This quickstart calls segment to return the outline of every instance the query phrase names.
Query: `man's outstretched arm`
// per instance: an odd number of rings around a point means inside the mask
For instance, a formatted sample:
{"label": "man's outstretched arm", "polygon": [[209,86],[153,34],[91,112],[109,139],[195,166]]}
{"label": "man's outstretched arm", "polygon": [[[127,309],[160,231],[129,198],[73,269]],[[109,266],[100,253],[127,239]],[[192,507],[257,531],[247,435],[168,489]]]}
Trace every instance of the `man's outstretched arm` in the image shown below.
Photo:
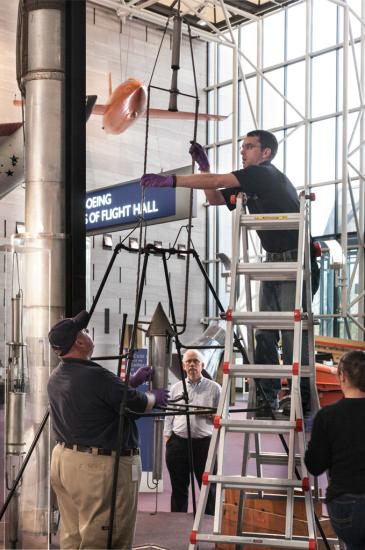
{"label": "man's outstretched arm", "polygon": [[236,177],[232,173],[222,174],[202,173],[200,174],[196,174],[183,176],[155,174],[145,174],[141,179],[141,185],[144,187],[181,187],[193,189],[203,189],[210,204],[215,205],[225,204],[223,196],[218,189],[229,188],[239,188],[240,186]]}

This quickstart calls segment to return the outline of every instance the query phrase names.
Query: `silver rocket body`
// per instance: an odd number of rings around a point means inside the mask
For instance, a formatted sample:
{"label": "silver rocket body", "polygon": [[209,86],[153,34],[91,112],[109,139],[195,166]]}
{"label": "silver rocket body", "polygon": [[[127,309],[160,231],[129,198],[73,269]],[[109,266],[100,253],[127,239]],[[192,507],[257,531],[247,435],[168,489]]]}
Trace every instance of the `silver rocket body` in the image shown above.
{"label": "silver rocket body", "polygon": [[[152,318],[147,334],[149,338],[149,353],[150,363],[154,369],[154,373],[152,385],[154,389],[167,388],[168,382],[168,370],[171,365],[171,351],[173,330],[163,309],[161,303],[159,303]],[[152,474],[154,480],[162,480],[163,431],[164,424],[163,418],[155,417],[154,422],[154,439],[153,462],[153,470]]]}

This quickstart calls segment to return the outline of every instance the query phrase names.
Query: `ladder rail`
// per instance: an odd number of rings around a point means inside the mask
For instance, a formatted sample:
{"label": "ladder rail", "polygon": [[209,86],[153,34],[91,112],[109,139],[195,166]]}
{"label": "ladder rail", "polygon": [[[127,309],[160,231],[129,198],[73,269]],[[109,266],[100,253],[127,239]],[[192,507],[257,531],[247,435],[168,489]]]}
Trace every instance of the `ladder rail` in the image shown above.
{"label": "ladder rail", "polygon": [[[314,345],[313,330],[313,318],[311,306],[311,270],[308,196],[303,193],[300,197],[300,213],[251,215],[242,212],[242,195],[238,194],[232,234],[232,251],[230,297],[226,318],[226,329],[222,391],[218,406],[197,510],[190,539],[189,550],[195,550],[198,541],[261,545],[265,544],[275,547],[302,548],[317,549],[314,508],[308,474],[304,461],[306,443],[303,425],[303,411],[300,387],[301,377],[309,379],[312,391],[315,385],[314,352],[309,348]],[[229,406],[232,383],[239,375],[249,379],[249,408],[254,408],[255,398],[255,378],[281,378],[285,376],[291,380],[291,402],[289,419],[282,421],[274,419],[268,421],[256,419],[252,412],[248,412],[246,419],[236,420],[229,417]],[[240,525],[246,491],[255,490],[259,495],[271,490],[283,491],[287,494],[284,532],[280,535],[260,534],[251,537],[243,533]],[[277,230],[279,225],[281,229],[298,230],[297,260],[293,262],[277,262],[270,273],[270,263],[254,264],[249,262],[248,243],[248,230]],[[254,332],[257,327],[263,330],[292,331],[292,365],[254,365]],[[293,311],[253,311],[251,281],[291,281],[295,287],[293,298]],[[271,463],[260,448],[260,435],[264,433],[274,433],[280,435],[287,454],[277,457],[276,464],[284,463],[287,477],[270,478],[263,475],[263,464]],[[223,501],[224,491],[229,488],[240,489],[239,516],[236,536],[222,534]],[[244,436],[241,472],[237,475],[226,475],[224,471],[224,452],[228,433],[242,432]],[[293,534],[294,514],[294,502],[299,488],[303,492],[308,528],[308,537],[298,537]],[[247,332],[247,355],[251,364],[235,365],[233,346],[234,326],[244,325]],[[210,483],[216,484],[215,512],[212,535],[200,533],[201,520],[205,509]],[[241,297],[237,297],[237,279],[240,275],[244,277],[244,284],[246,308],[244,312],[234,309]],[[253,455],[256,462],[256,476],[249,476],[247,472],[248,461]],[[250,452],[250,436],[254,437],[255,453]],[[309,364],[302,366],[303,357],[309,357]],[[213,474],[214,465],[217,458],[217,471]],[[242,246],[242,263],[238,254]],[[303,338],[303,330],[308,330],[307,337]],[[287,434],[287,442],[283,438],[283,434]],[[308,348],[303,356],[303,347]],[[282,263],[282,273],[280,278],[280,268]]]}

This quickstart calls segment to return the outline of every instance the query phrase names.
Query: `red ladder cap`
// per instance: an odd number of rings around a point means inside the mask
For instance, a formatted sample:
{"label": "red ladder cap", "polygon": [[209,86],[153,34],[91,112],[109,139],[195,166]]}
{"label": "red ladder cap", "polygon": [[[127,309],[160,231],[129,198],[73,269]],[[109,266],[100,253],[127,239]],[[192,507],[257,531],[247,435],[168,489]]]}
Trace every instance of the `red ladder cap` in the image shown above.
{"label": "red ladder cap", "polygon": [[214,423],[214,428],[218,429],[220,426],[221,417],[217,415],[215,415],[214,418],[213,425]]}
{"label": "red ladder cap", "polygon": [[230,369],[229,362],[224,362],[223,365],[223,372],[224,374],[228,374]]}
{"label": "red ladder cap", "polygon": [[313,247],[315,251],[315,257],[320,257],[322,256],[322,252],[321,245],[319,241],[314,241],[313,243]]}
{"label": "red ladder cap", "polygon": [[312,201],[315,201],[316,199],[316,194],[313,192],[312,191],[309,195],[309,199]]}
{"label": "red ladder cap", "polygon": [[203,485],[208,485],[209,479],[209,474],[208,472],[204,472],[202,476],[202,481]]}
{"label": "red ladder cap", "polygon": [[230,195],[230,204],[235,205],[237,200],[237,196],[235,195]]}
{"label": "red ladder cap", "polygon": [[232,309],[228,309],[226,313],[226,321],[232,321]]}
{"label": "red ladder cap", "polygon": [[294,312],[294,321],[297,321],[295,322],[301,321],[302,316],[301,311],[300,309],[295,309]]}
{"label": "red ladder cap", "polygon": [[316,550],[317,547],[316,542],[314,539],[309,539],[308,545],[308,549],[311,550]]}
{"label": "red ladder cap", "polygon": [[295,427],[296,432],[302,432],[303,430],[303,419],[301,418],[297,418],[296,421],[296,429]]}
{"label": "red ladder cap", "polygon": [[192,530],[190,534],[190,543],[192,544],[196,544],[197,540],[197,532],[196,530]]}
{"label": "red ladder cap", "polygon": [[299,364],[298,362],[294,362],[292,366],[292,372],[293,376],[298,375],[299,371]]}
{"label": "red ladder cap", "polygon": [[303,477],[302,482],[302,490],[305,491],[309,491],[310,488],[309,479],[308,477]]}

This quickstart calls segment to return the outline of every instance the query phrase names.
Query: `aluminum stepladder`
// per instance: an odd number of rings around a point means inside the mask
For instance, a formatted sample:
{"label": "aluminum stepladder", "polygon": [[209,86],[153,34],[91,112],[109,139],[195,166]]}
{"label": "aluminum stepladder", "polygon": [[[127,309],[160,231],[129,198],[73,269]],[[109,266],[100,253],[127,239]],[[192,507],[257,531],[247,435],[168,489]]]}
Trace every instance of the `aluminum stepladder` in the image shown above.
{"label": "aluminum stepladder", "polygon": [[[214,422],[214,429],[208,454],[196,515],[190,537],[189,550],[195,550],[201,542],[242,544],[243,549],[245,544],[281,548],[303,548],[315,550],[317,545],[312,494],[304,458],[306,443],[300,389],[300,376],[308,376],[310,380],[312,409],[318,409],[318,399],[315,383],[313,321],[311,309],[309,211],[309,199],[313,200],[314,195],[307,195],[303,192],[300,197],[300,213],[249,215],[242,212],[242,197],[238,195],[233,229],[232,250],[231,285],[229,307],[226,314],[226,332],[222,389],[221,396]],[[223,496],[226,488],[240,489],[241,493],[249,492],[277,491],[286,493],[285,533],[278,535],[267,533],[240,533],[234,536],[222,534]],[[247,419],[236,420],[229,415],[231,381],[238,377],[250,378],[249,407],[255,402],[255,378],[289,378],[291,382],[291,399],[290,416],[288,420],[270,420],[256,419],[249,413]],[[248,248],[248,230],[298,230],[298,248],[297,261],[287,262],[249,263]],[[294,330],[292,365],[254,365],[254,329],[271,330]],[[252,311],[251,280],[268,281],[296,281],[296,287],[294,311],[259,312]],[[262,477],[260,458],[260,435],[265,433],[286,434],[287,452],[285,457],[286,477],[276,478]],[[243,434],[242,457],[242,469],[238,474],[226,475],[223,470],[226,447],[225,442],[228,432],[239,432]],[[247,353],[251,365],[235,365],[233,353],[233,342],[234,328],[243,324],[247,330]],[[307,536],[293,536],[294,494],[299,491],[304,497],[308,532]],[[215,514],[212,533],[202,533],[200,529],[211,482],[216,486]],[[250,434],[254,434],[256,447],[257,477],[246,476]],[[237,311],[237,278],[243,275],[245,280],[246,311]],[[302,332],[305,328],[308,332],[309,367],[301,367],[302,341]],[[302,312],[303,282],[306,277],[307,312]],[[217,459],[217,474],[213,475],[213,468]],[[297,476],[297,465],[300,469],[300,480]],[[242,263],[239,252],[242,245]]]}

